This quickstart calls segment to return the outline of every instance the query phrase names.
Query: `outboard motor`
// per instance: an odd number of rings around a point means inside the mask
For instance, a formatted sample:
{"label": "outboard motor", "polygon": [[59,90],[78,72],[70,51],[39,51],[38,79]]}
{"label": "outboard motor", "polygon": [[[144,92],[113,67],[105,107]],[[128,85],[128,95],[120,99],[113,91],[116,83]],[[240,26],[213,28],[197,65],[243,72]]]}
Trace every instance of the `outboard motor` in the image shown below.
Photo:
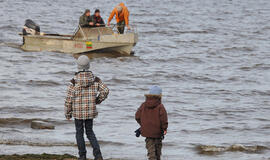
{"label": "outboard motor", "polygon": [[23,35],[39,35],[40,33],[40,26],[30,19],[27,19],[25,22],[25,24],[23,28]]}

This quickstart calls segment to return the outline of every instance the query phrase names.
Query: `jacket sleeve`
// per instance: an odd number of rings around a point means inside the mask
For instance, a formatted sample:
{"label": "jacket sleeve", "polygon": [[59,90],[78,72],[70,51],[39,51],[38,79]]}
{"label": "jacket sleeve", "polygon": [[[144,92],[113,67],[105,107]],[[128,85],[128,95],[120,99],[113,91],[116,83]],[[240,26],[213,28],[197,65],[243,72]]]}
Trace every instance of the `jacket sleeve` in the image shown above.
{"label": "jacket sleeve", "polygon": [[108,19],[108,23],[110,23],[110,22],[115,15],[116,13],[115,14],[115,10],[114,8],[110,15]]}
{"label": "jacket sleeve", "polygon": [[79,24],[80,26],[84,25],[83,22],[84,24],[83,19],[83,17],[81,16],[79,20]]}
{"label": "jacket sleeve", "polygon": [[85,21],[84,16],[81,16],[79,22],[80,27],[81,26],[88,25],[88,23],[89,22]]}
{"label": "jacket sleeve", "polygon": [[130,25],[129,24],[129,12],[127,8],[126,8],[124,13],[124,17],[126,26]]}
{"label": "jacket sleeve", "polygon": [[105,25],[105,23],[102,17],[101,19],[101,25]]}
{"label": "jacket sleeve", "polygon": [[99,94],[96,100],[97,102],[97,104],[99,104],[106,99],[109,93],[109,88],[97,77],[95,78],[98,80],[96,80],[98,84],[98,90]]}
{"label": "jacket sleeve", "polygon": [[138,109],[135,115],[135,119],[137,122],[137,123],[141,125],[141,116],[142,108],[142,104]]}
{"label": "jacket sleeve", "polygon": [[164,106],[162,105],[160,109],[160,113],[161,127],[164,131],[167,130],[168,126],[168,123],[167,112]]}
{"label": "jacket sleeve", "polygon": [[72,94],[73,86],[71,83],[68,87],[67,94],[65,101],[65,110],[64,108],[65,112],[65,117],[68,119],[72,118],[72,102],[73,96]]}
{"label": "jacket sleeve", "polygon": [[89,24],[91,22],[96,23],[95,19],[94,21],[94,16],[93,15],[87,18],[87,24]]}

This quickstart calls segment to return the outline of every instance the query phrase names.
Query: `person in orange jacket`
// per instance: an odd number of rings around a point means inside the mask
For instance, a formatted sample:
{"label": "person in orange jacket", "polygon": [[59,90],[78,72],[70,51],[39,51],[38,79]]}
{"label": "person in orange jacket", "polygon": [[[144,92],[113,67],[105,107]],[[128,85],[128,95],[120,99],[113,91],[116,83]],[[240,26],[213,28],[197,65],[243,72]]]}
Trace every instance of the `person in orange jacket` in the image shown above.
{"label": "person in orange jacket", "polygon": [[119,5],[115,7],[111,13],[109,18],[108,21],[107,25],[110,26],[110,22],[113,18],[115,15],[117,23],[117,28],[120,34],[123,34],[124,32],[124,31],[126,25],[128,29],[130,29],[129,22],[129,12],[127,8],[124,4],[125,3],[120,3]]}

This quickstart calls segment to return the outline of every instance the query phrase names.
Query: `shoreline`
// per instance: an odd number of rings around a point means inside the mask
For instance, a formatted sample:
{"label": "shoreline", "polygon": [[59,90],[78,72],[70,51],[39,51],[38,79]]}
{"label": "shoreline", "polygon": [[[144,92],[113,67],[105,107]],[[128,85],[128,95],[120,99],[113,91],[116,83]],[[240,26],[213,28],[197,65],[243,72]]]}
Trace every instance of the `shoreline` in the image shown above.
{"label": "shoreline", "polygon": [[[10,159],[15,160],[77,160],[78,158],[78,157],[68,154],[59,155],[57,154],[50,154],[44,153],[42,154],[26,154],[20,155],[16,154],[10,155],[0,155],[0,160],[12,160]],[[109,160],[121,160],[119,159],[106,159]],[[91,159],[86,159],[89,160],[93,160]]]}

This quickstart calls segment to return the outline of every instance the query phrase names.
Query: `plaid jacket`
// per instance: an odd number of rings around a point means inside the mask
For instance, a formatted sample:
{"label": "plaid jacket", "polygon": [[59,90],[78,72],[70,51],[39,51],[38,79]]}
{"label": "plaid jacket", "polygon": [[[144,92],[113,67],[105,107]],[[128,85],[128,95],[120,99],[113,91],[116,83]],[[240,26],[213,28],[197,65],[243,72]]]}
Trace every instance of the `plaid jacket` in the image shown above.
{"label": "plaid jacket", "polygon": [[92,119],[96,117],[98,113],[96,109],[96,104],[99,104],[106,99],[108,94],[109,94],[109,90],[105,84],[97,77],[94,77],[93,73],[88,71],[86,72],[80,72],[75,75],[68,87],[67,94],[65,101],[65,114],[66,118],[87,119]]}

